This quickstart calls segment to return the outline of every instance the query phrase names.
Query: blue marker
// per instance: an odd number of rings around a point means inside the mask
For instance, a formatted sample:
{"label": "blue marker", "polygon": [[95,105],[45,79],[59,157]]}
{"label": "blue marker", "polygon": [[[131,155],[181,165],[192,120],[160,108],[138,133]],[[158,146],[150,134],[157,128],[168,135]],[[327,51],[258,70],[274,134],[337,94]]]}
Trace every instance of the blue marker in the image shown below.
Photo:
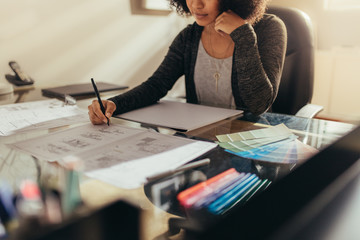
{"label": "blue marker", "polygon": [[252,175],[242,182],[237,186],[227,193],[216,200],[208,206],[208,210],[211,212],[215,214],[219,214],[227,206],[232,203],[244,193],[249,188],[257,181],[258,177],[254,174],[252,174]]}
{"label": "blue marker", "polygon": [[218,189],[213,193],[207,197],[202,199],[201,199],[195,203],[193,207],[196,208],[200,208],[205,207],[207,206],[220,197],[225,194],[232,190],[235,186],[239,185],[239,184],[250,176],[250,173],[244,174],[245,173],[240,173],[242,174],[235,178],[230,183],[222,188]]}
{"label": "blue marker", "polygon": [[263,180],[259,179],[251,186],[251,187],[247,189],[245,193],[243,194],[232,203],[231,204],[226,206],[221,212],[221,214],[224,214],[230,210],[235,206],[242,204],[252,197],[260,188]]}

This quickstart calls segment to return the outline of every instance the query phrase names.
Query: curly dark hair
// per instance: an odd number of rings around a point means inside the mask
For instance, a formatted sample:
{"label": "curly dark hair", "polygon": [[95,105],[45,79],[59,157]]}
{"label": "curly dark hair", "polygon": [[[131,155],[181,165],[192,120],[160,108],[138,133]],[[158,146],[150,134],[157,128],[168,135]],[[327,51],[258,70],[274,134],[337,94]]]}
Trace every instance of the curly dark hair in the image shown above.
{"label": "curly dark hair", "polygon": [[[231,10],[242,18],[247,20],[251,24],[255,23],[261,19],[266,9],[267,4],[269,0],[219,0],[220,4],[220,12],[225,12],[223,11]],[[188,8],[185,0],[169,0],[170,6],[174,7],[178,14],[185,16],[189,16],[190,12]]]}

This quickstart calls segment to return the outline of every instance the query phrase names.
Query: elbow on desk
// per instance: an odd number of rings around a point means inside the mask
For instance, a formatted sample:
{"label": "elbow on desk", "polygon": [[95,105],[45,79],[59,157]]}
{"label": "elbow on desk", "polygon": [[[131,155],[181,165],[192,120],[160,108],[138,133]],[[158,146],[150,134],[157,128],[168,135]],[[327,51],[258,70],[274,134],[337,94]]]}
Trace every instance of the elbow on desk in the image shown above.
{"label": "elbow on desk", "polygon": [[246,112],[250,112],[252,115],[257,116],[262,114],[266,112],[271,108],[273,101],[267,101],[267,102],[265,105],[263,99],[259,99],[259,102],[251,105],[248,105],[250,106],[241,110],[244,110]]}
{"label": "elbow on desk", "polygon": [[272,106],[275,101],[277,94],[278,93],[272,89],[274,88],[270,88],[268,89],[264,89],[260,91],[251,91],[250,90],[251,94],[249,94],[239,102],[237,103],[240,109],[244,111],[245,112],[249,112],[253,115],[257,116],[262,114],[269,110]]}

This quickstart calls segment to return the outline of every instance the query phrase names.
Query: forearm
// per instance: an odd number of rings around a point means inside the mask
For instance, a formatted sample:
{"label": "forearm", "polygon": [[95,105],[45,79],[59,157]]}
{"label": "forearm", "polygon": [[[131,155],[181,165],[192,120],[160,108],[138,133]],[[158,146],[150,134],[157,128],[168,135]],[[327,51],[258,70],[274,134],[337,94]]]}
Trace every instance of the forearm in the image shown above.
{"label": "forearm", "polygon": [[258,40],[258,38],[253,29],[250,25],[246,24],[234,31],[231,35],[235,42],[235,54],[234,65],[236,73],[236,88],[239,93],[239,97],[238,101],[243,108],[257,115],[263,113],[272,105],[276,97],[280,81],[286,44],[286,36],[284,36],[283,31],[276,31],[269,29],[269,32],[266,32],[266,38]]}
{"label": "forearm", "polygon": [[109,99],[116,104],[116,110],[113,114],[118,114],[130,111],[139,108],[147,106],[155,103],[167,94],[167,93],[173,86],[179,77],[184,73],[183,66],[183,41],[180,33],[173,42],[170,47],[168,52],[163,61],[158,68],[151,77],[140,85],[123,94],[114,97]]}
{"label": "forearm", "polygon": [[152,87],[152,85],[147,82],[145,82],[140,85],[123,94],[113,97],[109,99],[115,103],[116,107],[114,114],[115,115],[127,112],[132,110],[150,105],[156,103],[162,96],[161,92],[156,88]]}

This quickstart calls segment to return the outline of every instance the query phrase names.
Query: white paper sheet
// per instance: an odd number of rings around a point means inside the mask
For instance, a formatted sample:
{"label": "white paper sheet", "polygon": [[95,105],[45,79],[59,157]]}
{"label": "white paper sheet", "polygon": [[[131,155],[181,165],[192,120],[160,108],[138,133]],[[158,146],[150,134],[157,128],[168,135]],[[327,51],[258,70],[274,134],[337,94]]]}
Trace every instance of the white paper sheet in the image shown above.
{"label": "white paper sheet", "polygon": [[60,161],[70,155],[81,159],[83,163],[83,170],[86,175],[123,188],[135,188],[146,182],[146,177],[159,173],[174,169],[186,163],[216,147],[218,144],[202,141],[197,141],[185,138],[166,135],[141,129],[130,128],[115,124],[111,124],[110,126],[100,125],[95,126],[89,123],[81,126],[35,138],[10,144],[9,146],[28,153],[40,159],[44,159],[50,161]]}
{"label": "white paper sheet", "polygon": [[109,126],[105,125],[99,125],[95,126],[89,123],[84,125],[56,132],[42,136],[17,142],[9,145],[9,146],[28,153],[40,159],[50,161],[58,161],[69,155],[76,155],[90,151],[94,152],[99,151],[107,146],[107,145],[145,131],[133,128],[126,128],[119,125],[113,124]]}
{"label": "white paper sheet", "polygon": [[66,105],[61,101],[56,99],[47,100],[30,102],[5,105],[0,106],[0,136],[6,136],[20,131],[24,131],[36,129],[41,129],[66,125],[76,122],[86,121],[88,118],[86,112],[80,109],[76,106],[70,106]]}
{"label": "white paper sheet", "polygon": [[139,187],[147,181],[146,178],[155,174],[165,172],[171,169],[174,169],[204,154],[215,147],[212,143],[199,141],[197,142],[193,142],[175,149],[128,162],[121,164],[114,165],[109,168],[87,172],[86,175],[103,181],[121,188],[125,188],[130,189]]}

